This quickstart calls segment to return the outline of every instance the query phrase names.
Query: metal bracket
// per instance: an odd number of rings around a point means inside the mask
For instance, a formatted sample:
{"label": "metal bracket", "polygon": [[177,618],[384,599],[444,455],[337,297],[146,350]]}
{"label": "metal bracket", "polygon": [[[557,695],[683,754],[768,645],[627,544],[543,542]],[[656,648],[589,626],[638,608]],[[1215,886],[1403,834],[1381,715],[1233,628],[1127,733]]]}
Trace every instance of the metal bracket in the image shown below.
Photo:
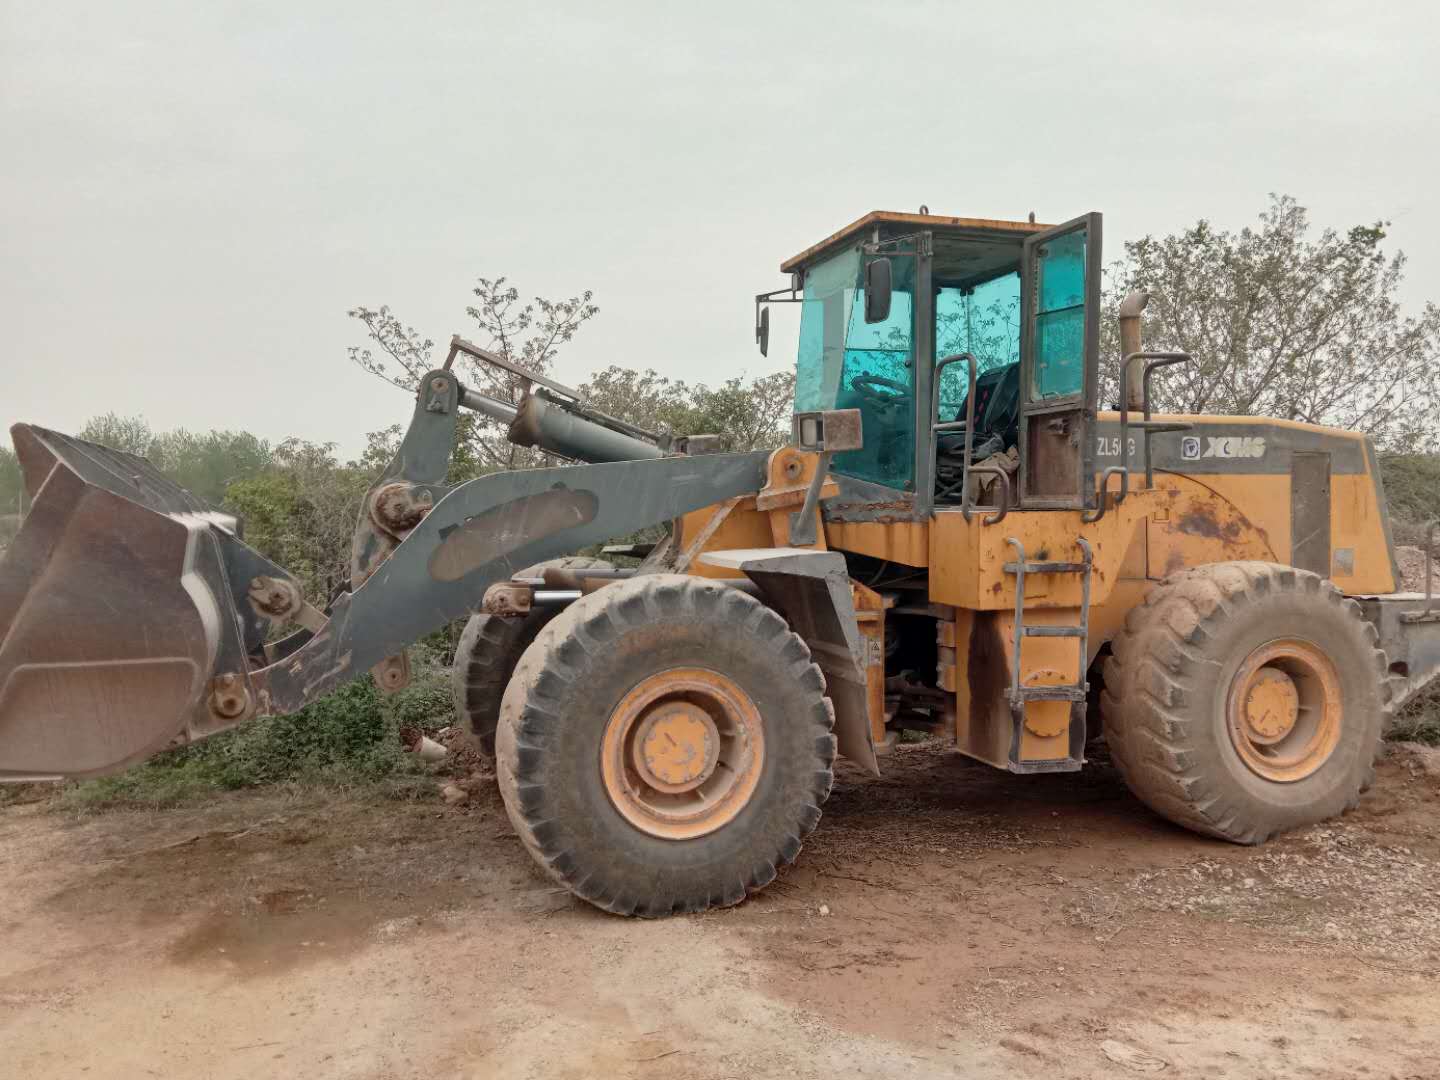
{"label": "metal bracket", "polygon": [[1434,588],[1433,567],[1437,528],[1440,528],[1440,518],[1430,521],[1426,531],[1425,548],[1426,554],[1425,585],[1426,607],[1420,612],[1401,615],[1401,622],[1416,623],[1440,619],[1440,610],[1435,609],[1436,599]]}
{"label": "metal bracket", "polygon": [[[1151,378],[1155,370],[1177,364],[1194,362],[1191,354],[1180,352],[1151,352],[1141,351],[1128,354],[1122,363],[1121,380],[1122,397],[1120,403],[1120,448],[1122,467],[1129,473],[1128,429],[1133,426],[1142,430],[1145,451],[1146,489],[1152,489],[1154,485],[1150,448],[1152,435],[1156,433],[1185,431],[1193,429],[1193,424],[1152,421]],[[1142,360],[1147,362],[1142,375],[1142,421],[1131,423],[1128,418],[1130,409],[1124,395],[1129,378],[1129,370],[1133,363]]]}
{"label": "metal bracket", "polygon": [[1129,470],[1127,465],[1108,466],[1102,473],[1097,486],[1097,509],[1093,512],[1082,512],[1082,523],[1093,524],[1103,519],[1108,507],[1108,484],[1111,476],[1119,476],[1121,481],[1120,490],[1115,493],[1114,504],[1118,507],[1128,495]]}
{"label": "metal bracket", "polygon": [[815,470],[800,510],[789,517],[789,542],[792,546],[805,547],[814,545],[818,540],[817,511],[820,494],[828,475],[832,452],[827,450],[820,453]]}

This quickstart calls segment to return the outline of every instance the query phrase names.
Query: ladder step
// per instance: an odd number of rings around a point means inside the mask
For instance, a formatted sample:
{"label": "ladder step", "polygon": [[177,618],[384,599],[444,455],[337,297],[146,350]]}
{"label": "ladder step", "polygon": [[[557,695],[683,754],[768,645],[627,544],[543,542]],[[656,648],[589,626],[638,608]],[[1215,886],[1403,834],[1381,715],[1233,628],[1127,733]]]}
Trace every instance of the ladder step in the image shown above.
{"label": "ladder step", "polygon": [[1075,626],[1028,626],[1023,626],[1023,634],[1028,637],[1046,637],[1059,638],[1066,637],[1077,638],[1085,636],[1086,632],[1085,627]]}
{"label": "ladder step", "polygon": [[[1023,567],[1025,574],[1048,573],[1086,573],[1089,568],[1086,563],[1066,562],[1026,562]],[[1020,570],[1020,564],[1013,562],[1003,564],[1002,569],[1005,573],[1014,574]]]}
{"label": "ladder step", "polygon": [[1086,689],[1072,686],[1022,686],[1019,690],[1019,696],[1021,700],[1030,701],[1063,701],[1080,702],[1086,700]]}

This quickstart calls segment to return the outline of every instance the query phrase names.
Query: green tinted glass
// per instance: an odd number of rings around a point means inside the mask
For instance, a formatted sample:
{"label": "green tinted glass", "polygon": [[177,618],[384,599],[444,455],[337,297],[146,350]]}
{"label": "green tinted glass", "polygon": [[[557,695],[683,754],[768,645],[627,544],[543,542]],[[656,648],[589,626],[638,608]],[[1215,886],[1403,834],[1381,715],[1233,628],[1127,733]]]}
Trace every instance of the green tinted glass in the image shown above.
{"label": "green tinted glass", "polygon": [[860,269],[860,253],[852,248],[808,269],[805,276],[798,354],[795,411],[814,411],[834,408],[844,360],[844,342]]}
{"label": "green tinted glass", "polygon": [[893,292],[889,319],[877,324],[865,324],[861,254],[852,248],[806,270],[797,369],[795,411],[855,408],[862,412],[862,449],[835,455],[832,465],[836,471],[901,489],[913,480],[914,462],[913,321],[915,258],[892,256]]}
{"label": "green tinted glass", "polygon": [[1082,394],[1084,386],[1086,230],[1081,229],[1046,242],[1039,250],[1036,269],[1037,307],[1035,321],[1032,399],[1037,400]]}
{"label": "green tinted glass", "polygon": [[845,341],[844,359],[837,408],[858,408],[862,413],[863,448],[835,455],[833,465],[838,471],[901,489],[914,478],[914,411],[913,302],[915,258],[892,257],[892,298],[888,320],[870,325],[864,321],[864,289],[857,289]]}
{"label": "green tinted glass", "polygon": [[[965,290],[947,286],[940,288],[936,298],[935,328],[937,360],[949,355],[968,352],[976,356],[979,374],[1019,362],[1020,348],[1020,275],[1017,271]],[[968,373],[964,364],[951,364],[941,372],[939,417],[943,421],[963,419],[958,413],[964,405],[968,386]]]}

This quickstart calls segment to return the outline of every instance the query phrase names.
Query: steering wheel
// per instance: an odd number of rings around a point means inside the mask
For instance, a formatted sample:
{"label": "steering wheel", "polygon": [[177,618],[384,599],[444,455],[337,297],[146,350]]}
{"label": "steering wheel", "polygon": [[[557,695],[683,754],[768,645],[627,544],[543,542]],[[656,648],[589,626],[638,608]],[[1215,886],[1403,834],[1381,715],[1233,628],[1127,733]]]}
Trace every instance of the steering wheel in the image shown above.
{"label": "steering wheel", "polygon": [[899,382],[875,375],[863,375],[852,379],[850,387],[863,398],[880,408],[888,408],[896,405],[910,396],[909,387]]}

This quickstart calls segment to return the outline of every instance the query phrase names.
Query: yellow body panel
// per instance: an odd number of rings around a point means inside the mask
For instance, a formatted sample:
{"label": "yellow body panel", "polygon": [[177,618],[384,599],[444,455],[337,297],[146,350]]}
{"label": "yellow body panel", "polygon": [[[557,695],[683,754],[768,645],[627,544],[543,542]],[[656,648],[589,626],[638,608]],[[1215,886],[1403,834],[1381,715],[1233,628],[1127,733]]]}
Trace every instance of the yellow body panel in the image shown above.
{"label": "yellow body panel", "polygon": [[925,522],[900,521],[891,523],[873,522],[826,522],[825,535],[831,548],[848,551],[914,567],[929,566],[930,525]]}
{"label": "yellow body panel", "polygon": [[[927,520],[827,521],[816,545],[928,571],[928,599],[937,618],[938,685],[952,696],[945,712],[961,752],[999,766],[1010,766],[1015,723],[1007,696],[1015,652],[1015,575],[1003,569],[1018,558],[1012,539],[1022,544],[1027,561],[1080,561],[1077,537],[1088,540],[1093,556],[1086,669],[1156,582],[1186,568],[1238,560],[1292,563],[1292,477],[1284,450],[1286,438],[1323,438],[1348,464],[1329,475],[1330,578],[1346,594],[1389,593],[1396,587],[1375,462],[1363,436],[1285,421],[1212,417],[1173,417],[1190,425],[1202,447],[1219,424],[1257,434],[1280,447],[1275,457],[1198,463],[1193,473],[1156,469],[1154,488],[1144,489],[1144,469],[1135,468],[1128,496],[1091,524],[1076,510],[1012,510],[999,524],[985,525],[983,511],[966,520],[958,510],[940,508]],[[788,546],[788,521],[813,473],[816,457],[786,449],[771,459],[770,482],[761,495],[686,515],[678,530],[680,545],[702,550]],[[1072,573],[1027,575],[1024,618],[1027,625],[1073,626],[1080,621],[1081,579]],[[1022,685],[1074,684],[1084,677],[1075,638],[1024,638],[1019,672]],[[1031,700],[1022,717],[1018,763],[1053,761],[1067,756],[1067,703]],[[867,674],[873,736],[880,741],[886,723],[883,667],[884,597],[856,584],[855,593],[862,634],[875,645]],[[694,561],[687,571],[712,576],[735,575]],[[1100,422],[1118,420],[1117,414],[1100,414]]]}

